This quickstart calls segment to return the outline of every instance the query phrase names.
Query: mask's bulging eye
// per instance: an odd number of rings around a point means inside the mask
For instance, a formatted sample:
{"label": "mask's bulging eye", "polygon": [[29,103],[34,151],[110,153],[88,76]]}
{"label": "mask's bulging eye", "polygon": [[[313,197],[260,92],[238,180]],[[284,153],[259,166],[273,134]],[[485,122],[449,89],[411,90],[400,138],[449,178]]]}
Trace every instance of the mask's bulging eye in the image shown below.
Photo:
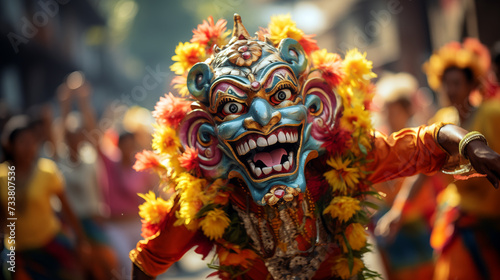
{"label": "mask's bulging eye", "polygon": [[288,100],[292,97],[292,93],[290,89],[282,89],[277,92],[271,97],[271,102],[275,104],[279,104],[284,101],[287,100]]}
{"label": "mask's bulging eye", "polygon": [[245,107],[241,104],[237,102],[229,102],[225,104],[223,108],[223,113],[226,115],[239,114],[243,112],[244,108]]}

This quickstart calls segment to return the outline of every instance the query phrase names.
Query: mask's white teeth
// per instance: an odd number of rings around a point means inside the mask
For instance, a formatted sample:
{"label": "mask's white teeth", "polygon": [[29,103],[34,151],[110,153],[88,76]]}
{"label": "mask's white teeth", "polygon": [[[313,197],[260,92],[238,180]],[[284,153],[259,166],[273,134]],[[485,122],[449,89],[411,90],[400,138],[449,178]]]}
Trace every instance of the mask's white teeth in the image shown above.
{"label": "mask's white teeth", "polygon": [[276,164],[278,165],[274,165],[273,168],[275,171],[280,172],[281,171],[283,166],[280,164]]}
{"label": "mask's white teeth", "polygon": [[263,167],[262,170],[265,175],[266,175],[270,174],[273,168],[271,167]]}
{"label": "mask's white teeth", "polygon": [[238,154],[239,155],[241,156],[242,155],[242,151],[241,146],[238,146],[236,147]]}
{"label": "mask's white teeth", "polygon": [[248,153],[250,150],[248,143],[245,143],[244,146],[244,154]]}
{"label": "mask's white teeth", "polygon": [[254,169],[254,173],[258,178],[262,173],[262,172],[261,168],[257,167]]}
{"label": "mask's white teeth", "polygon": [[248,142],[248,144],[250,148],[251,149],[255,149],[257,146],[256,142],[252,139],[251,138]]}
{"label": "mask's white teeth", "polygon": [[265,138],[261,137],[260,136],[257,140],[257,145],[260,147],[264,147],[268,146],[268,144]]}
{"label": "mask's white teeth", "polygon": [[294,142],[298,142],[298,133],[296,133],[298,132],[294,133]]}
{"label": "mask's white teeth", "polygon": [[288,158],[290,165],[291,166],[293,166],[293,152],[290,152]]}
{"label": "mask's white teeth", "polygon": [[290,133],[287,132],[286,135],[286,142],[291,143],[293,142],[291,141],[293,141],[291,136]]}
{"label": "mask's white teeth", "polygon": [[278,139],[280,143],[286,143],[286,137],[285,135],[281,130],[278,134]]}
{"label": "mask's white teeth", "polygon": [[277,143],[278,140],[276,135],[274,134],[273,134],[269,136],[267,140],[267,141],[269,145],[273,145]]}
{"label": "mask's white teeth", "polygon": [[248,162],[252,171],[255,172],[255,164],[250,160],[248,160]]}
{"label": "mask's white teeth", "polygon": [[290,167],[290,162],[289,161],[285,161],[287,162],[283,163],[283,167],[287,172]]}

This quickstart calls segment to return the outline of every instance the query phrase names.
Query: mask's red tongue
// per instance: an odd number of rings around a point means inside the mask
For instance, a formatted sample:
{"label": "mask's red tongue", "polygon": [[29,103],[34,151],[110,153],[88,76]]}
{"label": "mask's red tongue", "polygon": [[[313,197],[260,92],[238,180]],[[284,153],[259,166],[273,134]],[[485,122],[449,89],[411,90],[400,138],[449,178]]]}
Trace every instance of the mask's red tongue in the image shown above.
{"label": "mask's red tongue", "polygon": [[272,166],[280,164],[282,156],[287,154],[285,150],[286,149],[281,148],[273,150],[269,153],[265,152],[261,152],[256,154],[253,159],[254,164],[255,163],[260,160],[261,161],[268,167],[272,167]]}

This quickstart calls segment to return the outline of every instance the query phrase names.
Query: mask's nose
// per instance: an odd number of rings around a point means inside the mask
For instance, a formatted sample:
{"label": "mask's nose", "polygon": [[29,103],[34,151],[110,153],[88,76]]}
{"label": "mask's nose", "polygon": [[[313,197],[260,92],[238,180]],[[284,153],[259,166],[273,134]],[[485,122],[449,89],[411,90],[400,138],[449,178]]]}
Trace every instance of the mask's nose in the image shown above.
{"label": "mask's nose", "polygon": [[280,112],[275,110],[266,100],[259,98],[255,98],[252,102],[249,111],[250,116],[244,120],[244,128],[251,130],[259,130],[266,133],[277,123],[281,120],[281,116]]}

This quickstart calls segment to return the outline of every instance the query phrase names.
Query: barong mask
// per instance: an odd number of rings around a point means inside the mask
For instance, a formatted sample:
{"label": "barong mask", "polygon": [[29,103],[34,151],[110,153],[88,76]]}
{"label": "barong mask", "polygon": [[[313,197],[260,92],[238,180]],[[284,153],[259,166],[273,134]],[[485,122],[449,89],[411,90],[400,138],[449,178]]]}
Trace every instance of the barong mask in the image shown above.
{"label": "barong mask", "polygon": [[277,48],[266,38],[260,40],[256,37],[251,37],[243,25],[239,15],[235,15],[233,34],[229,43],[221,48],[215,47],[213,57],[192,67],[187,77],[188,91],[198,100],[192,104],[193,109],[185,118],[181,125],[180,136],[183,146],[197,149],[200,166],[203,176],[213,179],[222,178],[239,178],[245,182],[255,202],[260,205],[273,205],[281,201],[291,201],[297,195],[306,190],[305,169],[307,162],[324,152],[322,145],[325,141],[326,130],[334,126],[340,103],[340,99],[323,79],[309,75],[307,58],[301,45],[291,38],[283,39]]}

